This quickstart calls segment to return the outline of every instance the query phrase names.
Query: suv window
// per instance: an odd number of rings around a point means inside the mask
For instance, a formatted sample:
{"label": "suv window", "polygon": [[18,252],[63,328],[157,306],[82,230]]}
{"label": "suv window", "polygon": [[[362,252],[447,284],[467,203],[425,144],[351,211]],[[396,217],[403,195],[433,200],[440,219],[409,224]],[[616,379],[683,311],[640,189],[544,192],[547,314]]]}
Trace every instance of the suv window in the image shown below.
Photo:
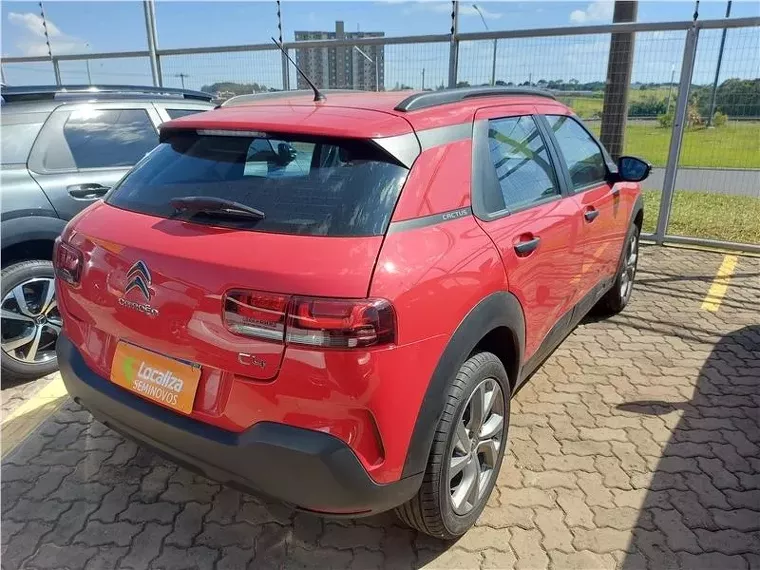
{"label": "suv window", "polygon": [[541,202],[560,194],[554,170],[546,146],[533,117],[528,116],[489,120],[489,149],[491,160],[495,168],[505,208],[510,211]]}
{"label": "suv window", "polygon": [[167,108],[165,109],[171,120],[172,119],[175,119],[190,115],[191,115],[205,111],[206,109],[171,109]]}
{"label": "suv window", "polygon": [[43,133],[40,151],[41,167],[46,171],[98,168],[128,167],[134,165],[147,153],[158,144],[158,135],[145,109],[84,109],[54,115]]}
{"label": "suv window", "polygon": [[216,197],[235,201],[263,211],[266,218],[254,221],[197,216],[190,221],[264,232],[328,236],[367,236],[384,234],[408,171],[398,164],[370,141],[321,137],[294,136],[283,139],[270,139],[266,137],[208,136],[189,131],[176,133],[129,173],[107,198],[108,203],[118,207],[162,217],[170,217],[175,213],[170,203],[173,198],[196,196]]}
{"label": "suv window", "polygon": [[589,133],[574,119],[568,116],[547,115],[546,118],[554,134],[569,171],[574,189],[578,189],[596,183],[602,182],[606,179],[607,171],[605,160],[600,147]]}
{"label": "suv window", "polygon": [[24,113],[0,114],[0,154],[3,164],[11,164],[26,163],[32,146],[42,126],[49,115],[47,112],[37,112],[35,113]]}

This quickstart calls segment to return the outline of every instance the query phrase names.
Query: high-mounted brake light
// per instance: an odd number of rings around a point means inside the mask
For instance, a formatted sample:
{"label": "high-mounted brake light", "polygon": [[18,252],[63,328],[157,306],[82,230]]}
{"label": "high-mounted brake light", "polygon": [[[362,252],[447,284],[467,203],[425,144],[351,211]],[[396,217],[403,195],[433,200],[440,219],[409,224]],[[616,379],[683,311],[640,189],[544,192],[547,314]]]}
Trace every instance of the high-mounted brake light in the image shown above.
{"label": "high-mounted brake light", "polygon": [[56,276],[69,284],[75,285],[79,283],[83,264],[83,256],[81,251],[67,243],[62,241],[59,236],[54,243],[54,265]]}
{"label": "high-mounted brake light", "polygon": [[276,294],[244,290],[231,290],[224,297],[224,321],[229,330],[240,335],[267,340],[318,347],[348,349],[375,346],[392,343],[396,341],[396,327],[395,314],[390,303],[382,299],[342,299],[301,297],[288,297]]}

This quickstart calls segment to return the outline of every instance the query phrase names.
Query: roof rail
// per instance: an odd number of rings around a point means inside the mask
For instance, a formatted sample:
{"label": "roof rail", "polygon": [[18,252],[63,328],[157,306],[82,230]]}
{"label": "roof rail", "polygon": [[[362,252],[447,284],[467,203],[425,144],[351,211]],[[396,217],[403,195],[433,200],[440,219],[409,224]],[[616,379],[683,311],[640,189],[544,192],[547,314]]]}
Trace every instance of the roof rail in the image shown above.
{"label": "roof rail", "polygon": [[404,99],[394,109],[398,111],[408,112],[461,101],[471,98],[500,96],[531,95],[557,99],[550,92],[540,89],[517,87],[472,87],[445,89],[438,91],[416,93]]}
{"label": "roof rail", "polygon": [[199,91],[165,87],[122,85],[67,85],[57,86],[3,86],[0,93],[6,102],[17,101],[28,101],[50,99],[54,99],[60,96],[113,95],[150,95],[209,101],[215,97],[211,94]]}
{"label": "roof rail", "polygon": [[[307,95],[313,97],[314,93],[311,89],[307,90],[299,89],[301,90],[284,90],[256,93],[236,95],[221,103],[220,107],[227,107],[241,105],[253,102],[272,99],[277,99],[290,97],[303,96]],[[319,91],[324,94],[356,93],[365,92],[361,90],[343,89],[324,89]]]}

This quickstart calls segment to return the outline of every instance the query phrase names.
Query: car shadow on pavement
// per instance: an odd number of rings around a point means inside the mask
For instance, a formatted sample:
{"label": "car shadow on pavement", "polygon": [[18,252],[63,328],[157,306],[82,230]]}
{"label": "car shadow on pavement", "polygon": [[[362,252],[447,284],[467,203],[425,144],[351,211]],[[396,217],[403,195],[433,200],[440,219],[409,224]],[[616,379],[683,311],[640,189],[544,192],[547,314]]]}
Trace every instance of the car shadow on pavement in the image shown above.
{"label": "car shadow on pavement", "polygon": [[[619,409],[665,419],[671,414],[681,414],[658,461],[638,516],[625,559],[621,566],[624,570],[674,568],[694,570],[724,568],[728,570],[760,567],[760,414],[760,324],[742,328],[722,337],[715,345],[700,371],[693,395],[688,402],[640,401],[618,404]],[[647,421],[647,430],[667,430],[672,423]],[[652,438],[651,446],[657,445]]]}

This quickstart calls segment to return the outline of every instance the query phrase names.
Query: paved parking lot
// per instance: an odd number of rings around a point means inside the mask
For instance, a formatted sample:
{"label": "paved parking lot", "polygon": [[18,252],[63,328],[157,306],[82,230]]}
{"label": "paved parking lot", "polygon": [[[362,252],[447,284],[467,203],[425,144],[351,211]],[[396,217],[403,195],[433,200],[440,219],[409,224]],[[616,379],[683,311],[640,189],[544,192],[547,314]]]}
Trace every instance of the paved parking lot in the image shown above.
{"label": "paved parking lot", "polygon": [[390,514],[356,521],[324,521],[223,488],[140,449],[96,422],[84,411],[68,402],[4,460],[2,467],[2,568],[138,569],[337,568],[624,568],[742,569],[760,566],[760,259],[740,257],[725,297],[712,312],[701,307],[724,255],[651,246],[643,248],[638,284],[630,308],[612,320],[583,323],[563,344],[513,401],[509,451],[492,498],[476,527],[456,543],[440,543],[399,526]]}

